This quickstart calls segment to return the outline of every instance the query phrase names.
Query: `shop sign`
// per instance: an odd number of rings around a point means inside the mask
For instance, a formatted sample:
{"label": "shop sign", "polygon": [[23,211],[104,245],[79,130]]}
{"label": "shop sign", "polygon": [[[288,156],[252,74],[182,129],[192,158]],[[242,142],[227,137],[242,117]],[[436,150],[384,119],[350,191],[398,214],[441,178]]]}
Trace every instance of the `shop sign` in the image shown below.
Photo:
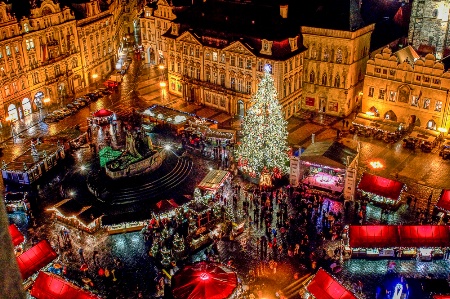
{"label": "shop sign", "polygon": [[315,98],[307,97],[305,99],[305,105],[310,106],[315,106]]}

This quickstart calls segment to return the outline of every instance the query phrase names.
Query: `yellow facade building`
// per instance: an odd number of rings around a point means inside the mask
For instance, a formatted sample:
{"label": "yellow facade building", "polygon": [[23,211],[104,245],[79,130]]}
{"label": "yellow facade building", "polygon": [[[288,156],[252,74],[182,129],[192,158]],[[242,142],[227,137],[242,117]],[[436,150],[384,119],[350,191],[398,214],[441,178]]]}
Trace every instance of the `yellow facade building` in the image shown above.
{"label": "yellow facade building", "polygon": [[378,115],[382,118],[402,122],[407,125],[413,125],[433,130],[439,130],[448,129],[450,125],[449,118],[449,104],[450,74],[446,60],[437,61],[434,55],[430,54],[420,58],[411,47],[407,47],[394,54],[388,47],[368,61],[364,83],[362,112]]}

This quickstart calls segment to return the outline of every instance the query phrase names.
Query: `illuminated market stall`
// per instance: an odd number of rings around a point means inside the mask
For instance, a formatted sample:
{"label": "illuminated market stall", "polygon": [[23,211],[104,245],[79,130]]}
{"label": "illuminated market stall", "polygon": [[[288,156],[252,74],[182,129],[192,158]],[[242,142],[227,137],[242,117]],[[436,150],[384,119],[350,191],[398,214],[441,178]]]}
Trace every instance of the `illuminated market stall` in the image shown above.
{"label": "illuminated market stall", "polygon": [[210,170],[208,173],[198,185],[198,188],[207,192],[211,194],[215,194],[224,184],[230,177],[230,172],[223,170]]}
{"label": "illuminated market stall", "polygon": [[444,249],[450,247],[450,235],[449,226],[437,225],[375,225],[359,226],[351,225],[349,229],[349,245],[344,248],[346,254],[349,254],[353,257],[366,258],[418,258],[424,261],[429,261],[433,259],[442,259],[443,255]]}
{"label": "illuminated market stall", "polygon": [[47,210],[54,212],[57,220],[63,223],[77,228],[87,232],[92,233],[96,232],[101,226],[101,217],[104,215],[94,207],[90,206],[84,206],[74,199],[65,199],[59,202],[52,207]]}
{"label": "illuminated market stall", "polygon": [[20,232],[15,224],[10,224],[8,228],[11,236],[14,247],[16,247],[22,244],[25,240],[24,235]]}
{"label": "illuminated market stall", "polygon": [[398,181],[393,180],[370,174],[365,171],[362,176],[357,188],[363,196],[367,196],[368,199],[376,204],[382,205],[388,208],[396,208],[400,203],[401,196],[406,186],[406,185]]}
{"label": "illuminated market stall", "polygon": [[322,142],[317,142],[312,144],[301,154],[300,159],[301,162],[300,171],[303,178],[302,182],[312,188],[334,193],[339,195],[343,194],[346,199],[351,199],[354,194],[356,181],[356,170],[358,166],[358,159],[359,155],[357,150],[337,142],[327,141]]}
{"label": "illuminated market stall", "polygon": [[28,185],[33,183],[52,168],[57,165],[59,161],[65,158],[64,147],[58,143],[57,144],[44,142],[45,143],[32,143],[30,148],[25,152],[17,157],[12,161],[8,163],[2,162],[2,176],[4,181]]}
{"label": "illuminated market stall", "polygon": [[320,268],[309,283],[306,288],[307,292],[313,297],[311,298],[320,299],[358,299],[355,295],[347,289],[333,277],[331,275],[321,268]]}
{"label": "illuminated market stall", "polygon": [[72,283],[55,274],[44,272],[39,272],[37,277],[30,292],[31,296],[35,297],[37,299],[99,299],[100,297],[78,287]]}
{"label": "illuminated market stall", "polygon": [[191,298],[200,299],[216,299],[237,298],[235,293],[238,283],[237,274],[220,264],[204,262],[200,262],[195,264],[186,266],[172,277],[173,297],[176,299],[187,299]]}
{"label": "illuminated market stall", "polygon": [[102,125],[108,124],[112,122],[114,119],[114,112],[111,111],[106,109],[100,109],[92,114],[91,121],[93,124]]}
{"label": "illuminated market stall", "polygon": [[18,211],[23,211],[25,212],[30,209],[30,204],[28,201],[27,196],[27,192],[8,192],[5,194],[4,201],[5,199],[6,210],[8,213],[12,213]]}
{"label": "illuminated market stall", "polygon": [[16,257],[16,258],[22,278],[24,281],[26,280],[35,273],[49,265],[52,261],[58,257],[58,255],[53,249],[50,245],[48,241],[42,240],[34,246],[29,249],[20,255]]}

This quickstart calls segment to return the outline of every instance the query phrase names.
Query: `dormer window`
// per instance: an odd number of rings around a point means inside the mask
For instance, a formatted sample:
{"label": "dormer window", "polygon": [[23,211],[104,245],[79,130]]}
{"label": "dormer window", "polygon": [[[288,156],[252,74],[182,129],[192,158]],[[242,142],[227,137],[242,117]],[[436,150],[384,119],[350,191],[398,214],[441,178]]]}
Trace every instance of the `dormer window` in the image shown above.
{"label": "dormer window", "polygon": [[179,35],[179,26],[181,25],[177,24],[172,24],[171,30],[171,34],[177,36]]}
{"label": "dormer window", "polygon": [[263,39],[262,42],[262,47],[260,52],[261,54],[272,55],[272,50],[271,50],[273,42]]}
{"label": "dormer window", "polygon": [[26,22],[24,25],[24,30],[27,34],[29,31],[29,26]]}
{"label": "dormer window", "polygon": [[289,38],[289,42],[291,49],[291,51],[294,51],[298,49],[297,42],[297,37],[293,37],[295,38]]}

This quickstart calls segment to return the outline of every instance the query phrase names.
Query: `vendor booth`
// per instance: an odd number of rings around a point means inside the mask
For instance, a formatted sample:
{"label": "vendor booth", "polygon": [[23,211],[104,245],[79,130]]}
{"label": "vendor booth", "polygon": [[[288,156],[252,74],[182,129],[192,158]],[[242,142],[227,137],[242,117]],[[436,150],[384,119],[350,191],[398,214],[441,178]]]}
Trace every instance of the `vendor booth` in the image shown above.
{"label": "vendor booth", "polygon": [[25,240],[24,235],[20,232],[15,224],[10,224],[8,228],[9,228],[9,232],[11,236],[14,247],[18,246],[24,242]]}
{"label": "vendor booth", "polygon": [[92,118],[91,119],[93,124],[99,125],[103,125],[111,123],[114,117],[114,112],[111,111],[106,109],[100,109],[92,114]]}
{"label": "vendor booth", "polygon": [[89,292],[84,290],[70,282],[57,275],[45,272],[39,272],[37,277],[30,292],[31,296],[37,299],[99,299],[99,297]]}
{"label": "vendor booth", "polygon": [[222,170],[211,170],[204,178],[200,183],[198,186],[199,189],[214,193],[219,190],[230,176],[230,172]]}
{"label": "vendor booth", "polygon": [[312,298],[319,299],[358,299],[353,293],[348,290],[334,278],[324,270],[322,268],[317,271],[314,277],[306,287],[307,291],[312,295]]}
{"label": "vendor booth", "polygon": [[450,295],[435,295],[434,294],[433,299],[450,299]]}
{"label": "vendor booth", "polygon": [[359,155],[356,149],[357,144],[350,144],[350,146],[355,145],[354,149],[339,142],[324,141],[311,144],[300,156],[301,165],[300,166],[300,176],[303,177],[302,182],[310,187],[337,194],[343,194],[346,199],[352,199],[355,190],[356,180],[356,170],[358,166],[358,159]]}
{"label": "vendor booth", "polygon": [[352,122],[352,124],[356,130],[356,133],[360,136],[364,136],[366,137],[373,136],[378,139],[383,139],[387,142],[394,141],[398,140],[402,134],[406,132],[406,128],[403,123],[398,122],[387,119],[382,119],[376,116],[363,113],[359,113],[356,117]]}
{"label": "vendor booth", "polygon": [[446,213],[450,213],[450,190],[443,189],[441,193],[438,201],[436,205],[437,208],[446,212]]}
{"label": "vendor booth", "polygon": [[57,220],[63,223],[77,228],[90,233],[94,233],[100,228],[101,224],[101,217],[104,215],[94,207],[90,206],[84,206],[74,199],[64,199],[56,204],[47,210],[55,213]]}
{"label": "vendor booth", "polygon": [[27,192],[7,192],[5,195],[5,201],[6,209],[7,213],[12,213],[17,211],[21,211],[25,212],[30,209],[30,204],[28,201],[27,196]]}
{"label": "vendor booth", "polygon": [[423,261],[430,261],[434,259],[442,259],[443,255],[444,249],[450,247],[450,232],[448,226],[438,225],[380,225],[358,226],[351,225],[349,229],[349,246],[345,246],[345,254],[349,254],[355,258],[418,258]]}
{"label": "vendor booth", "polygon": [[362,194],[367,196],[370,200],[376,204],[380,204],[387,208],[397,208],[400,202],[401,195],[406,186],[406,185],[400,182],[393,180],[370,174],[365,172],[362,176],[357,188]]}
{"label": "vendor booth", "polygon": [[233,296],[238,284],[237,274],[220,264],[204,262],[200,262],[195,264],[186,266],[172,277],[173,298],[178,299],[213,299],[236,298]]}
{"label": "vendor booth", "polygon": [[55,259],[59,256],[57,254],[46,240],[42,240],[34,246],[29,249],[22,254],[16,257],[20,272],[23,280],[27,279],[35,273],[45,267]]}

